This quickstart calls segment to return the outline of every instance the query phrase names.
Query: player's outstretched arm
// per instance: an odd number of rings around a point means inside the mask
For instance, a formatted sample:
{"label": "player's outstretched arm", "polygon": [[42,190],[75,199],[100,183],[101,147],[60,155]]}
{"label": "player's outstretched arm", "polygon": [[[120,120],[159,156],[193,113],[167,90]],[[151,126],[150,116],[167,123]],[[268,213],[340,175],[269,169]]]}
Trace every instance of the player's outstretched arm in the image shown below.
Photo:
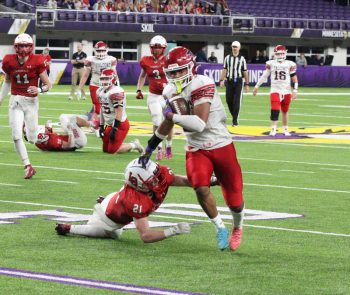
{"label": "player's outstretched arm", "polygon": [[190,225],[187,223],[183,222],[178,224],[174,226],[172,226],[164,230],[154,230],[149,227],[149,222],[147,217],[143,217],[145,218],[138,219],[134,219],[135,226],[139,233],[141,240],[145,243],[151,243],[160,241],[175,235],[190,233],[191,229]]}
{"label": "player's outstretched arm", "polygon": [[91,67],[85,67],[84,70],[82,77],[79,84],[79,90],[81,91],[83,89],[86,82],[91,72]]}
{"label": "player's outstretched arm", "polygon": [[143,99],[144,97],[143,98],[142,87],[144,86],[146,77],[146,73],[141,67],[141,72],[139,76],[137,84],[136,99]]}

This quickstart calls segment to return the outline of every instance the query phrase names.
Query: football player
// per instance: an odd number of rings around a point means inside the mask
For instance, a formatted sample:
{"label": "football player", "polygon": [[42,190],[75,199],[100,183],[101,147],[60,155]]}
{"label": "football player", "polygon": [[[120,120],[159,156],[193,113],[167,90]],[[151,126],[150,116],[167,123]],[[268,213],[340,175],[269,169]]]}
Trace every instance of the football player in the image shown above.
{"label": "football player", "polygon": [[185,222],[179,223],[164,230],[151,229],[148,220],[148,216],[158,209],[163,202],[170,186],[189,186],[189,182],[185,176],[174,175],[171,169],[165,166],[160,166],[152,161],[148,161],[145,167],[138,163],[138,159],[131,161],[127,166],[125,172],[125,181],[124,186],[117,192],[110,193],[106,198],[100,197],[97,201],[93,213],[86,225],[57,224],[55,230],[60,235],[72,234],[100,238],[119,238],[123,231],[123,227],[133,221],[140,236],[141,240],[145,243],[157,242],[175,235],[190,233],[191,228],[189,224]]}
{"label": "football player", "polygon": [[108,47],[106,43],[102,41],[100,41],[95,44],[94,49],[95,56],[89,56],[85,59],[84,66],[84,70],[79,86],[79,90],[77,94],[78,99],[80,99],[83,88],[91,72],[90,86],[89,84],[90,95],[92,100],[93,106],[92,119],[95,120],[99,116],[101,107],[100,102],[96,94],[99,87],[100,76],[103,69],[112,69],[117,78],[116,65],[117,67],[117,60],[115,57],[108,55]]}
{"label": "football player", "polygon": [[137,139],[130,143],[123,143],[124,140],[128,133],[130,126],[126,112],[126,96],[124,90],[119,86],[115,85],[117,77],[112,69],[104,69],[100,76],[100,83],[101,87],[97,90],[97,96],[100,101],[101,106],[100,123],[99,134],[103,141],[103,152],[110,153],[124,153],[132,150],[136,150],[140,153],[143,153],[144,149],[138,139]]}
{"label": "football player", "polygon": [[[12,130],[12,137],[17,153],[19,154],[24,165],[24,179],[30,179],[36,172],[29,160],[28,153],[22,138],[23,134],[22,128],[25,122],[27,138],[30,143],[35,143],[37,139],[38,125],[38,111],[39,107],[38,98],[38,94],[46,92],[51,88],[51,84],[48,78],[46,71],[45,57],[41,55],[33,54],[34,44],[32,37],[27,34],[19,34],[14,41],[14,47],[16,54],[6,54],[3,60],[2,67],[5,74],[5,80],[2,86],[0,94],[0,104],[11,89],[11,96],[9,104],[9,124]],[[38,82],[39,78],[43,83],[42,87],[38,87]]]}
{"label": "football player", "polygon": [[[237,160],[236,153],[231,136],[226,127],[226,113],[213,80],[208,77],[196,74],[196,67],[195,56],[186,47],[175,47],[167,54],[164,70],[169,82],[163,92],[164,97],[170,101],[179,97],[185,100],[190,106],[190,114],[176,114],[169,106],[164,112],[165,119],[148,142],[145,154],[139,158],[140,162],[146,164],[152,153],[169,132],[175,123],[183,127],[187,138],[186,153],[186,169],[188,179],[196,193],[199,203],[214,225],[217,231],[217,241],[219,249],[223,250],[229,247],[235,251],[240,245],[243,233],[243,215],[244,203],[242,193],[242,175],[240,166]],[[224,224],[216,207],[216,202],[210,189],[210,178],[214,171],[221,187],[225,201],[233,216],[233,226],[231,238],[229,242],[229,233]]]}
{"label": "football player", "polygon": [[[147,104],[149,112],[151,116],[154,132],[160,125],[163,119],[163,109],[165,106],[165,101],[162,95],[163,90],[167,82],[163,69],[165,58],[164,54],[167,47],[167,42],[164,37],[157,35],[151,39],[150,44],[151,55],[142,57],[140,62],[141,70],[137,85],[136,99],[143,99],[142,87],[144,86],[146,78],[147,77],[149,84],[149,94],[147,97]],[[167,159],[172,159],[172,131],[168,136],[166,143],[165,155]],[[157,151],[156,160],[160,161],[163,157],[163,152],[162,145],[160,144]]]}
{"label": "football player", "polygon": [[[296,73],[296,64],[292,61],[286,60],[286,55],[287,51],[285,46],[281,45],[277,45],[274,49],[274,60],[270,60],[266,62],[266,69],[255,86],[253,92],[255,97],[261,84],[271,75],[271,88],[270,93],[271,113],[270,117],[271,121],[271,130],[269,134],[271,136],[275,136],[277,132],[277,124],[281,110],[282,112],[283,135],[287,136],[291,135],[288,129],[288,112],[291,101],[292,100],[296,99],[298,90],[298,79]],[[291,80],[294,85],[292,92],[291,85]]]}
{"label": "football player", "polygon": [[81,117],[77,115],[62,114],[59,119],[62,127],[65,133],[63,134],[59,134],[54,132],[49,124],[46,124],[44,132],[38,134],[38,139],[35,145],[40,149],[44,151],[74,151],[83,148],[87,143],[87,138],[84,132],[80,127],[93,127],[98,128],[97,126],[93,126],[91,122],[87,121]]}

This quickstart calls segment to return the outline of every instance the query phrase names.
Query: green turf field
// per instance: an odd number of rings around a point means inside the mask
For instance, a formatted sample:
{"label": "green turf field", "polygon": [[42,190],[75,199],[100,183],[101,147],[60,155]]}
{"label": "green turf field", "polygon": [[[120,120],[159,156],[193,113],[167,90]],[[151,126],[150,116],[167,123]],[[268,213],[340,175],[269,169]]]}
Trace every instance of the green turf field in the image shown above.
{"label": "green turf field", "polygon": [[[56,221],[41,211],[56,210],[78,214],[90,214],[97,196],[118,190],[122,185],[124,168],[129,161],[138,156],[136,152],[120,155],[109,155],[101,153],[101,142],[92,134],[88,134],[88,144],[83,150],[67,153],[42,152],[27,144],[30,159],[37,172],[33,179],[24,181],[22,164],[14,149],[8,124],[7,99],[0,108],[0,270],[6,268],[148,287],[168,289],[170,294],[177,292],[219,295],[246,294],[272,295],[277,294],[312,294],[319,295],[350,294],[350,110],[349,89],[310,88],[300,89],[298,99],[292,103],[290,114],[290,130],[304,135],[311,134],[316,138],[302,137],[268,139],[264,134],[269,131],[269,101],[266,89],[262,88],[260,96],[245,95],[241,109],[240,126],[230,130],[238,136],[235,145],[244,176],[244,194],[248,211],[243,242],[238,252],[217,251],[214,228],[203,216],[158,213],[151,216],[152,221],[174,222],[200,220],[202,224],[194,226],[191,234],[174,237],[158,243],[144,245],[134,230],[127,230],[120,240],[110,240],[57,236],[54,230]],[[0,294],[142,294],[133,292],[124,293],[116,291],[6,276],[0,273]],[[57,123],[60,113],[84,114],[91,106],[90,101],[67,101],[68,94],[47,94],[40,97],[40,125],[49,120]],[[145,145],[151,133],[150,119],[146,107],[146,101],[139,101],[129,94],[127,114],[133,126],[127,140],[138,138]],[[178,174],[185,174],[184,141],[181,135],[174,140],[174,159],[164,161]],[[165,204],[197,204],[194,192],[189,188],[171,188]],[[278,219],[270,212],[294,214],[303,217]],[[21,212],[34,217],[7,219],[9,212]],[[218,206],[225,207],[219,188],[213,187]],[[55,86],[51,92],[69,92],[68,86]],[[127,92],[134,93],[136,87],[124,87]],[[156,294],[145,290],[143,294]]]}

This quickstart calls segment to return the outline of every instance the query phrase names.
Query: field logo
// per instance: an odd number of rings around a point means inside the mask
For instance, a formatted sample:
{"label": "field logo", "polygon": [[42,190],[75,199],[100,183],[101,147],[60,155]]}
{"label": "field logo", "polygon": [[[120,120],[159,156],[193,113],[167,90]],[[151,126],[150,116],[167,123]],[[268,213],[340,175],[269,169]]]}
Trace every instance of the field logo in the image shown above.
{"label": "field logo", "polygon": [[[163,204],[151,217],[159,219],[160,218],[168,220],[164,222],[156,221],[151,221],[151,227],[169,226],[175,224],[174,221],[182,220],[185,221],[207,221],[208,219],[200,206],[196,204],[178,204],[171,203],[167,204]],[[45,220],[48,220],[65,223],[78,222],[86,222],[92,214],[82,214],[66,212],[58,210],[37,210],[35,211],[24,211],[0,213],[0,224],[16,224],[18,219],[24,219],[36,217],[45,217]],[[304,217],[302,216],[304,215],[258,210],[245,209],[245,220],[268,220],[275,219],[298,218]],[[226,207],[217,207],[223,220],[231,222],[232,216],[228,208]],[[134,228],[133,224],[127,226],[127,228]]]}

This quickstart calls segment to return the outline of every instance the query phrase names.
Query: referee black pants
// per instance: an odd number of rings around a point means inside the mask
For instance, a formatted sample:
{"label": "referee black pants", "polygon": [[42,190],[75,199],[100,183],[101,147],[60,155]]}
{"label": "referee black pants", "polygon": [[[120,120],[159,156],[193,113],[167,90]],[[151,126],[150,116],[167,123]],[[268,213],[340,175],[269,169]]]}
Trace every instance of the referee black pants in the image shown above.
{"label": "referee black pants", "polygon": [[230,112],[232,116],[232,125],[238,125],[238,120],[241,104],[243,93],[243,81],[241,80],[235,83],[232,81],[227,81],[226,88],[226,102],[228,106]]}

